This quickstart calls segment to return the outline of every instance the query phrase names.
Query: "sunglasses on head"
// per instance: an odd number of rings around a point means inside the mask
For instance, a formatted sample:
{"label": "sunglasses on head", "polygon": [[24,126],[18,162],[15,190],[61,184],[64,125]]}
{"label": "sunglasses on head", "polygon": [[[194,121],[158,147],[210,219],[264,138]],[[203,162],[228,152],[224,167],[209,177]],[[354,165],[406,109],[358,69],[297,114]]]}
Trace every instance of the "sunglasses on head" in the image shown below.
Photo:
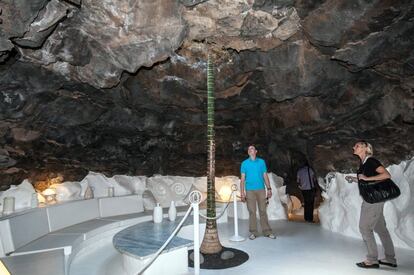
{"label": "sunglasses on head", "polygon": [[361,140],[356,143],[357,144],[361,144],[367,147],[368,145],[368,144],[365,140]]}

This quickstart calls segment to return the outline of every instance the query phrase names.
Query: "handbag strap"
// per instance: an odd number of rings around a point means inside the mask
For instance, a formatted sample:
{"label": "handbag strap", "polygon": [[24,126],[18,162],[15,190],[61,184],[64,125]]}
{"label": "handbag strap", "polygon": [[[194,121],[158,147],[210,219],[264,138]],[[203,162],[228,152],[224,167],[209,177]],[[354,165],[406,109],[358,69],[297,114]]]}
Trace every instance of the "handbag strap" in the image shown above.
{"label": "handbag strap", "polygon": [[312,180],[310,176],[309,166],[307,166],[307,170],[309,179],[310,186],[312,190],[314,187],[313,181]]}

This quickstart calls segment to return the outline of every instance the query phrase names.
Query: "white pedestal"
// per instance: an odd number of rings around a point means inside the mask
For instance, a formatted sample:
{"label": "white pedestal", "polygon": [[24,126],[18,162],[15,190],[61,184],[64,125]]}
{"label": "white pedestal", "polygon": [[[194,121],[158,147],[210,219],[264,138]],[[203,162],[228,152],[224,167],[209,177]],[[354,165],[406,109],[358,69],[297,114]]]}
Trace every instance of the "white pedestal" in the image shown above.
{"label": "white pedestal", "polygon": [[244,238],[239,235],[234,235],[228,239],[233,242],[240,242],[245,241],[245,238]]}
{"label": "white pedestal", "polygon": [[235,242],[240,242],[245,240],[245,238],[244,238],[239,235],[238,226],[238,207],[236,194],[233,193],[233,205],[232,203],[233,209],[234,228],[234,235],[228,240]]}

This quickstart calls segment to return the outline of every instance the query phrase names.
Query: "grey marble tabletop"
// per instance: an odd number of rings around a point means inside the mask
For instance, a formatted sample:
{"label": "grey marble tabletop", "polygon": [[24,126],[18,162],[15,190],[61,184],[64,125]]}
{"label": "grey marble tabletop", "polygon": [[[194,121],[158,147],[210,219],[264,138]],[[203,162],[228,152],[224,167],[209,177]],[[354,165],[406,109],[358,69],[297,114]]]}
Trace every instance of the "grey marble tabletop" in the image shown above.
{"label": "grey marble tabletop", "polygon": [[[126,254],[139,259],[144,259],[153,255],[165,242],[178,225],[182,218],[178,216],[176,221],[172,222],[165,218],[162,223],[155,223],[151,221],[140,223],[129,227],[117,233],[113,238],[113,245],[121,253]],[[175,236],[168,245],[163,252],[166,252],[186,246],[190,246],[193,245],[193,241]],[[192,218],[189,218],[184,222],[184,226],[192,223]]]}

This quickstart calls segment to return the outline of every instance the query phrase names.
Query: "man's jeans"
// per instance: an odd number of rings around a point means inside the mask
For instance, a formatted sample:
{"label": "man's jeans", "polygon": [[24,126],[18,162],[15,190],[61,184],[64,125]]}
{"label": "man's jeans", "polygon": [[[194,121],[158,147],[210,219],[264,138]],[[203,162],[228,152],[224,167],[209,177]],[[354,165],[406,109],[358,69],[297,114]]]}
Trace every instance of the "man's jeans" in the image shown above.
{"label": "man's jeans", "polygon": [[254,190],[246,191],[246,196],[247,206],[249,213],[249,229],[250,233],[255,234],[257,237],[258,233],[257,228],[256,205],[258,205],[259,210],[259,214],[262,232],[266,236],[273,233],[270,227],[268,222],[268,218],[266,210],[267,206],[266,201],[266,191],[263,189],[260,190]]}

